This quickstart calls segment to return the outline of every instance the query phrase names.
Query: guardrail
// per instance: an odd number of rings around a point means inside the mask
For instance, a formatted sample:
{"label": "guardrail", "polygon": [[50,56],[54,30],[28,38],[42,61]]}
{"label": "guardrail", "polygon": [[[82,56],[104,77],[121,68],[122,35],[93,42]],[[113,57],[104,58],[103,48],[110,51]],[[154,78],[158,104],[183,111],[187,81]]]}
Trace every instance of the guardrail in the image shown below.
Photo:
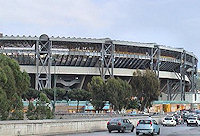
{"label": "guardrail", "polygon": [[127,117],[132,116],[132,117],[136,116],[134,117],[139,116],[152,116],[163,115],[161,114],[156,114],[152,113],[148,114],[144,115],[146,114],[134,114],[136,115],[130,114],[126,114],[128,113],[124,114],[108,113],[72,113],[60,112],[56,112],[55,117],[55,119],[62,119],[77,118],[101,118],[116,117],[125,117],[125,116]]}

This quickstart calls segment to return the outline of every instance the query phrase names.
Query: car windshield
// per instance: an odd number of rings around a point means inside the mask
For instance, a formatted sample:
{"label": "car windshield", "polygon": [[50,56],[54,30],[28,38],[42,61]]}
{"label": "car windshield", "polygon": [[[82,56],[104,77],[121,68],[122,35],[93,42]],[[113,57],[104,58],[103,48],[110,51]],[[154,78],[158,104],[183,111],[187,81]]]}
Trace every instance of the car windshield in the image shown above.
{"label": "car windshield", "polygon": [[166,117],[165,120],[172,120],[172,118],[170,117]]}
{"label": "car windshield", "polygon": [[151,122],[151,120],[141,120],[140,119],[139,124],[150,124]]}
{"label": "car windshield", "polygon": [[190,118],[192,117],[188,118],[190,120],[196,120],[196,118]]}

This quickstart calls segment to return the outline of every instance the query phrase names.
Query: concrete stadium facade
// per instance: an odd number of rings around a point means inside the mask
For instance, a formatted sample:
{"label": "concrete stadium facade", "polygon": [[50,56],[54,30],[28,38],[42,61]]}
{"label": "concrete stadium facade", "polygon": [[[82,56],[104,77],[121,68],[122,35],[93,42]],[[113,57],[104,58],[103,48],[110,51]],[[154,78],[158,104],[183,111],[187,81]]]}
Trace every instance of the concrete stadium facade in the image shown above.
{"label": "concrete stadium facade", "polygon": [[138,69],[143,71],[146,69],[150,69],[155,72],[161,83],[161,92],[166,94],[168,100],[174,100],[179,93],[181,96],[181,100],[185,100],[185,92],[195,92],[196,85],[197,65],[198,59],[194,54],[181,48],[174,48],[153,43],[144,43],[124,41],[114,40],[108,38],[102,39],[81,38],[49,37],[44,34],[39,37],[23,36],[0,36],[0,52],[10,57],[15,59],[19,62],[21,70],[24,70],[28,72],[31,78],[31,83],[33,87],[39,90],[43,88],[51,88],[55,86],[68,89],[77,88],[86,88],[87,84],[91,79],[92,76],[97,75],[101,76],[105,80],[109,77],[119,77],[125,80],[130,81],[134,71]]}

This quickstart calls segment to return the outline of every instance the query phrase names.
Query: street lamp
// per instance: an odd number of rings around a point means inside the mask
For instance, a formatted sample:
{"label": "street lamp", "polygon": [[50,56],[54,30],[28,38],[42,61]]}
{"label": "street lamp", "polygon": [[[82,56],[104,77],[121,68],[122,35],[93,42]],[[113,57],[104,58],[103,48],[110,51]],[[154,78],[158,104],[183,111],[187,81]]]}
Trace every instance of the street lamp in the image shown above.
{"label": "street lamp", "polygon": [[54,70],[54,88],[53,86],[54,93],[54,97],[53,110],[54,115],[55,115],[55,111],[56,97],[56,85],[57,79],[56,70],[56,66],[57,62],[55,58],[54,60],[55,61]]}

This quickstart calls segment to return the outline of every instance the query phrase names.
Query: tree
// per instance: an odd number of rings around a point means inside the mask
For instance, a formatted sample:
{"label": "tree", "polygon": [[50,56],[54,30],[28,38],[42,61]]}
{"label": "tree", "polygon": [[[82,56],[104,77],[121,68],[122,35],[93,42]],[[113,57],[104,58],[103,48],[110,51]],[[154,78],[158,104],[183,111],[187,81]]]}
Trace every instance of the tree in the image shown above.
{"label": "tree", "polygon": [[10,115],[12,116],[8,119],[23,119],[23,106],[21,97],[28,89],[30,85],[30,79],[29,75],[25,72],[21,72],[20,69],[19,64],[13,59],[9,58],[9,57],[2,54],[0,54],[0,80],[1,96],[5,98],[2,99],[6,102],[2,102],[0,106],[4,107],[4,105],[7,105],[7,109],[9,109],[5,111],[9,113],[6,115]]}
{"label": "tree", "polygon": [[28,92],[30,84],[30,78],[27,72],[23,71],[25,72],[18,71],[16,82],[17,88],[17,92],[20,97],[21,95],[22,94]]}
{"label": "tree", "polygon": [[18,93],[15,93],[12,98],[11,102],[12,104],[12,108],[11,109],[12,111],[10,119],[15,120],[23,120],[24,117],[23,108],[22,98],[21,97],[16,94]]}
{"label": "tree", "polygon": [[35,99],[39,97],[39,91],[35,89],[31,88],[29,88],[27,92],[24,92],[23,97],[23,99],[27,99],[29,102],[31,99]]}
{"label": "tree", "polygon": [[68,91],[68,95],[69,99],[76,100],[77,102],[77,113],[78,111],[79,102],[85,100],[89,100],[91,95],[90,92],[87,91],[82,89],[76,89]]}
{"label": "tree", "polygon": [[35,116],[36,116],[35,119],[49,119],[53,118],[53,114],[49,106],[50,102],[49,98],[46,96],[47,95],[41,92],[39,96],[39,99],[37,103],[36,102]]}
{"label": "tree", "polygon": [[91,93],[92,102],[91,100],[91,102],[93,106],[94,106],[97,111],[98,111],[102,110],[105,104],[106,100],[108,100],[107,97],[107,93],[105,87],[105,83],[101,77],[97,76],[93,76],[91,81],[92,82],[88,83],[88,89]]}
{"label": "tree", "polygon": [[8,118],[9,112],[9,106],[10,108],[9,104],[6,94],[2,89],[1,87],[0,90],[0,120],[6,120]]}
{"label": "tree", "polygon": [[[1,67],[0,73],[2,73],[4,78],[0,77],[0,80],[2,82],[1,80],[4,79],[3,81],[7,80],[6,84],[2,85],[0,84],[2,88],[6,93],[8,99],[11,99],[14,94],[16,93],[20,96],[25,92],[27,91],[30,85],[30,78],[28,74],[24,71],[25,72],[21,72],[20,69],[19,64],[13,59],[9,58],[9,57],[2,54],[0,54],[0,69]],[[5,76],[6,74],[6,78]]]}
{"label": "tree", "polygon": [[66,96],[67,91],[65,89],[61,88],[56,88],[56,99],[58,100],[62,100],[66,99],[64,100],[68,99],[67,94]]}
{"label": "tree", "polygon": [[28,119],[32,120],[37,119],[51,119],[53,118],[53,114],[49,106],[50,102],[47,96],[45,96],[47,95],[41,92],[39,95],[39,99],[36,104],[36,107],[34,106],[32,102],[29,102],[27,113],[27,115],[26,115]]}
{"label": "tree", "polygon": [[141,103],[140,110],[144,110],[144,108],[149,108],[151,106],[151,102],[158,99],[158,97],[160,93],[160,84],[158,78],[157,78],[155,73],[149,70],[146,70],[143,74],[139,71],[137,71],[133,73],[133,77],[131,81],[132,89],[132,94],[135,95],[140,102]]}
{"label": "tree", "polygon": [[26,115],[28,119],[32,120],[36,119],[35,114],[35,107],[32,102],[29,101],[29,103],[27,113]]}
{"label": "tree", "polygon": [[2,68],[0,66],[0,86],[3,87],[4,87],[7,82],[8,79],[7,78],[6,74]]}
{"label": "tree", "polygon": [[9,99],[10,101],[13,96],[17,91],[15,90],[17,90],[16,86],[15,77],[14,77],[12,69],[7,65],[8,66],[4,66],[3,69],[6,75],[8,80],[7,81],[7,82],[3,88],[2,86],[2,88],[6,93],[8,99]]}
{"label": "tree", "polygon": [[139,109],[139,102],[135,99],[131,99],[127,105],[127,109]]}
{"label": "tree", "polygon": [[[66,99],[66,90],[61,88],[55,88],[56,90],[56,100],[61,100]],[[50,89],[43,88],[45,89],[42,90],[43,94],[44,92],[50,100],[54,100],[54,90],[55,92],[54,88]]]}
{"label": "tree", "polygon": [[123,81],[122,79],[118,78],[114,79],[116,78],[110,78],[106,83],[106,90],[108,98],[108,99],[113,106],[114,104],[114,110],[119,110],[120,112],[122,108],[127,108],[127,106],[131,98],[131,97],[130,93],[132,88],[131,87],[128,83],[127,81]]}

